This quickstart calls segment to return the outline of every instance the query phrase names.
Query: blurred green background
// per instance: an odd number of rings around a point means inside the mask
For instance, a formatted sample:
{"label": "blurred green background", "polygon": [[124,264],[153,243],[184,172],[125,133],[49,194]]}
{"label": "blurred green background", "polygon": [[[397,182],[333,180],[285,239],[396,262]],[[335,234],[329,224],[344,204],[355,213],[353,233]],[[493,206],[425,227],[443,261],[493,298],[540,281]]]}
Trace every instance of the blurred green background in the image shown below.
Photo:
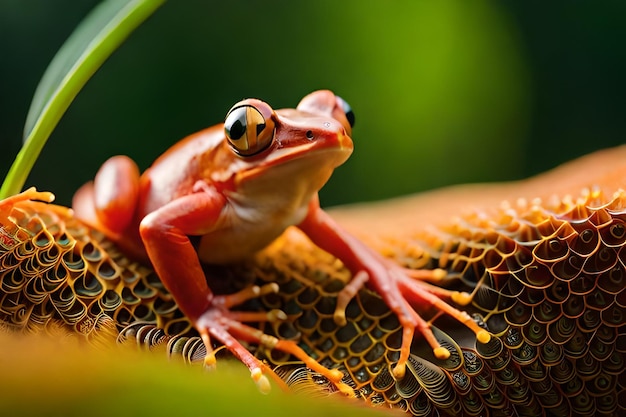
{"label": "blurred green background", "polygon": [[[450,1],[370,1],[366,0],[266,1],[237,0],[220,2],[179,0],[168,2],[130,37],[85,87],[51,137],[27,184],[55,192],[60,203],[68,204],[75,189],[93,176],[101,162],[115,154],[130,154],[143,169],[175,141],[206,126],[220,122],[231,105],[245,97],[259,97],[275,107],[294,107],[302,96],[316,89],[330,88],[352,104],[358,120],[354,131],[355,153],[345,166],[339,168],[322,193],[322,204],[329,205],[384,198],[457,183],[520,179],[594,150],[623,143],[626,136],[626,47],[626,2],[582,2]],[[3,177],[21,145],[22,127],[35,87],[52,56],[97,0],[0,0],[0,173]]]}

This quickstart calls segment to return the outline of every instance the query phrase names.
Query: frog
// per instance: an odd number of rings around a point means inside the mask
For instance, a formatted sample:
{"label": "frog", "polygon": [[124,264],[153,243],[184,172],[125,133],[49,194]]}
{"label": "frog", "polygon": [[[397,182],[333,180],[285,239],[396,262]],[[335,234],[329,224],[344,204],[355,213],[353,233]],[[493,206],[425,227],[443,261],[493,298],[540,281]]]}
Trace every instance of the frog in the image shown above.
{"label": "frog", "polygon": [[445,275],[443,270],[407,270],[370,248],[336,222],[320,205],[319,192],[335,170],[349,158],[354,148],[352,138],[355,116],[350,104],[330,90],[318,90],[304,97],[294,109],[274,109],[266,102],[253,98],[238,101],[227,113],[224,122],[192,134],[173,145],[142,174],[132,159],[126,156],[113,156],[104,163],[93,180],[82,186],[74,195],[72,208],[79,219],[101,231],[127,254],[150,263],[182,311],[190,320],[202,338],[207,350],[204,364],[214,368],[216,361],[212,340],[220,342],[249,368],[253,380],[264,390],[269,389],[268,368],[240,342],[253,342],[288,352],[345,391],[352,390],[341,385],[342,372],[324,368],[292,342],[271,337],[244,323],[286,319],[283,311],[253,313],[236,311],[235,307],[249,299],[280,290],[276,284],[253,286],[232,294],[216,295],[208,283],[203,264],[227,265],[248,259],[270,244],[291,226],[301,230],[316,246],[340,259],[354,276],[339,293],[334,319],[339,324],[346,324],[345,307],[363,286],[378,293],[397,316],[403,328],[400,356],[393,373],[400,379],[404,374],[415,332],[422,334],[437,357],[445,358],[450,354],[436,339],[429,325],[415,310],[421,305],[438,308],[471,329],[481,341],[487,341],[490,335],[466,314],[445,301],[447,295],[460,304],[468,302],[469,294],[448,294],[428,283]]}

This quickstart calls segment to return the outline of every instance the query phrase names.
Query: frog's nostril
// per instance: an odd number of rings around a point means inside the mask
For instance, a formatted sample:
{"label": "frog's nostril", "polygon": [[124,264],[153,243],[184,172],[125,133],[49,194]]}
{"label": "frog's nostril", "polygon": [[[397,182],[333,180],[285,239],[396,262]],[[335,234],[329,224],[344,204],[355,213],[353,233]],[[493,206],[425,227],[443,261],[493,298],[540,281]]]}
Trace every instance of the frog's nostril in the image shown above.
{"label": "frog's nostril", "polygon": [[307,139],[312,140],[314,138],[314,134],[311,130],[307,130],[305,134]]}

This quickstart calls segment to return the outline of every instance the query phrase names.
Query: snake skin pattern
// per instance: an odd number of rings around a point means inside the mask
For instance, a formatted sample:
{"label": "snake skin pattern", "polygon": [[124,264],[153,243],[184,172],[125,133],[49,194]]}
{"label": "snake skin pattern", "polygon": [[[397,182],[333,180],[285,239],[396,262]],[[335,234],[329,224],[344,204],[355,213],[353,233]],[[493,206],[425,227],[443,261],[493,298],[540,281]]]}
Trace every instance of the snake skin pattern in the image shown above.
{"label": "snake skin pattern", "polygon": [[[435,335],[452,354],[447,360],[438,360],[418,335],[414,341],[406,375],[398,381],[390,373],[399,355],[402,330],[397,319],[376,294],[364,289],[346,307],[347,324],[339,328],[332,319],[338,293],[351,276],[339,261],[314,247],[294,229],[247,263],[210,271],[221,278],[222,292],[231,292],[252,284],[278,283],[281,290],[248,302],[242,307],[252,310],[281,309],[289,319],[257,324],[265,333],[297,342],[307,353],[327,367],[344,370],[344,382],[354,389],[355,396],[374,406],[398,408],[418,416],[617,416],[626,414],[626,250],[626,195],[620,192],[608,198],[597,192],[587,192],[582,198],[543,202],[520,202],[489,214],[479,213],[462,218],[444,228],[401,241],[390,239],[388,253],[407,268],[444,268],[449,274],[438,286],[474,293],[472,304],[462,308],[495,337],[481,345],[468,330],[426,306],[415,306],[421,315],[432,322]],[[15,329],[38,330],[56,322],[89,338],[107,324],[117,326],[120,339],[148,346],[165,346],[169,354],[200,362],[206,350],[169,294],[149,267],[129,260],[103,236],[72,218],[70,212],[57,206],[27,201],[0,209],[0,319]],[[336,391],[327,380],[295,362],[287,355],[264,346],[251,346],[293,389],[326,395]]]}

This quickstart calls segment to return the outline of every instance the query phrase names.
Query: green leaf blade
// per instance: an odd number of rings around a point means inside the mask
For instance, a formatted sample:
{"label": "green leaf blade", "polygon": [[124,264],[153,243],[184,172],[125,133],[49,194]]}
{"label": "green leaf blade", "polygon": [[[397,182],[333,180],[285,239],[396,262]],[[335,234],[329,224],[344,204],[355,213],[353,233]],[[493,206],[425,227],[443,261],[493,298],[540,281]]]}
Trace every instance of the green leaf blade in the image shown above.
{"label": "green leaf blade", "polygon": [[18,154],[0,190],[0,200],[17,193],[23,186],[38,156],[50,135],[71,103],[86,83],[105,61],[134,30],[163,4],[165,0],[107,0],[98,5],[81,23],[67,40],[53,59],[46,71],[35,93],[27,118],[24,131],[24,145]]}

